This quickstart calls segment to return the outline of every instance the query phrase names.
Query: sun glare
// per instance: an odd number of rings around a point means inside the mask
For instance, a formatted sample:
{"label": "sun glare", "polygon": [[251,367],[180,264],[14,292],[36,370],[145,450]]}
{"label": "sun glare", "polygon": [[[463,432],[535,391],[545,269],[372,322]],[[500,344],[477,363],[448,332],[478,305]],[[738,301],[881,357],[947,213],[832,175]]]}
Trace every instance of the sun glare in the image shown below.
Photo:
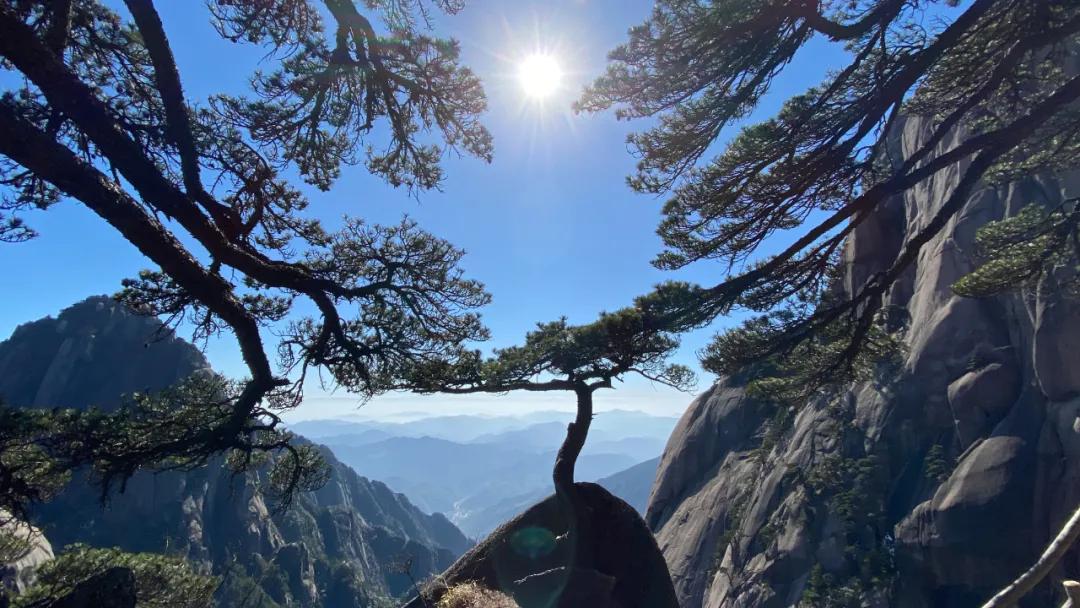
{"label": "sun glare", "polygon": [[554,57],[544,54],[534,54],[525,58],[519,66],[518,73],[519,82],[528,97],[539,100],[549,97],[560,88],[562,80],[562,70]]}

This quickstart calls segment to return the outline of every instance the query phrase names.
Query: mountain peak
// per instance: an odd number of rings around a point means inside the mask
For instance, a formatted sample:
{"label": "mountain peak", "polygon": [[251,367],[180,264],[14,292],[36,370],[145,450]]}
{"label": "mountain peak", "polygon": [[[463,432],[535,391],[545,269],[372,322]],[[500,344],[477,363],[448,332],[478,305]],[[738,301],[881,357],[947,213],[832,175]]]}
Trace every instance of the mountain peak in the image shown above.
{"label": "mountain peak", "polygon": [[107,296],[94,296],[61,310],[57,317],[47,317],[18,326],[9,339],[0,343],[0,399],[14,405],[30,407],[69,407],[82,408],[90,406],[113,409],[121,403],[124,395],[134,391],[162,390],[197,371],[210,367],[198,349],[178,337],[155,317],[136,314]]}
{"label": "mountain peak", "polygon": [[[77,543],[135,551],[178,553],[223,579],[217,605],[224,607],[247,605],[281,605],[360,607],[372,605],[375,595],[399,595],[411,588],[409,579],[389,567],[404,555],[414,559],[415,575],[424,576],[443,570],[472,544],[445,516],[425,514],[404,496],[358,474],[324,450],[331,476],[319,490],[302,494],[287,512],[270,512],[260,492],[267,469],[255,469],[238,476],[217,456],[207,466],[189,471],[139,472],[129,481],[124,492],[110,497],[108,508],[102,509],[97,491],[80,474],[52,501],[36,506],[31,517],[57,547]],[[107,297],[94,296],[65,309],[56,315],[21,325],[0,346],[0,398],[16,406],[116,408],[131,392],[160,390],[210,366],[200,351],[168,330],[154,317],[139,315]]]}

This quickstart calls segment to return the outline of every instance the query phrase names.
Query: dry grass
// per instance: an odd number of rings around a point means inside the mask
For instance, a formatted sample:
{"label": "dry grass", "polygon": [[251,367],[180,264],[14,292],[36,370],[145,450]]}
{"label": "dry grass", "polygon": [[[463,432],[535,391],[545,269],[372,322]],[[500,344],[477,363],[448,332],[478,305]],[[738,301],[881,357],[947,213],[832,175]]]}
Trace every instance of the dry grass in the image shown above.
{"label": "dry grass", "polygon": [[451,586],[437,604],[437,608],[519,608],[518,604],[509,596],[503,593],[486,588],[472,581]]}

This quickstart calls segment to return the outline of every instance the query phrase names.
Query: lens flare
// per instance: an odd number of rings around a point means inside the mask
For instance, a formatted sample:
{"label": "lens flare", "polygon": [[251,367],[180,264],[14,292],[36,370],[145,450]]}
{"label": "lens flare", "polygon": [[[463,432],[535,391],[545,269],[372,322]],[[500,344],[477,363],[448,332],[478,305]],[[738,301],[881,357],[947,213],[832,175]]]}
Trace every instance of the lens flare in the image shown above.
{"label": "lens flare", "polygon": [[556,546],[555,534],[545,528],[534,526],[529,526],[515,532],[510,539],[511,546],[518,555],[531,559],[535,559],[546,556],[553,552]]}

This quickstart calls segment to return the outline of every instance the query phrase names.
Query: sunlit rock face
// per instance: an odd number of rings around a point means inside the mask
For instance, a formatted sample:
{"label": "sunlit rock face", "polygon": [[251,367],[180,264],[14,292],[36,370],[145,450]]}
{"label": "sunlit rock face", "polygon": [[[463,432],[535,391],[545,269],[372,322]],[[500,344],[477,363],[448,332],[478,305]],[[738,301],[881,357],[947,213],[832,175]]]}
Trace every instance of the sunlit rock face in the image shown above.
{"label": "sunlit rock face", "polygon": [[0,397],[10,403],[26,407],[98,407],[109,411],[121,403],[123,395],[131,392],[161,390],[201,369],[209,369],[209,364],[198,349],[165,330],[156,318],[134,315],[107,296],[95,296],[66,309],[56,318],[48,317],[20,325],[0,347]]}
{"label": "sunlit rock face", "polygon": [[[182,555],[203,571],[221,576],[224,582],[219,605],[228,608],[249,597],[247,606],[366,607],[387,596],[402,594],[412,586],[409,577],[391,568],[395,562],[412,558],[412,576],[420,579],[443,570],[471,546],[471,542],[442,515],[427,515],[383,484],[363,478],[326,452],[332,471],[329,482],[316,492],[302,495],[291,510],[276,513],[257,490],[265,470],[236,476],[219,458],[194,471],[135,475],[122,494],[111,496],[103,507],[98,490],[80,477],[58,497],[31,513],[53,547],[61,548],[71,543]],[[55,318],[47,318],[20,326],[7,341],[0,343],[0,398],[13,405],[116,408],[130,392],[159,390],[210,368],[198,349],[168,332],[161,332],[158,320],[134,315],[107,297],[94,297],[68,308]]]}
{"label": "sunlit rock face", "polygon": [[6,590],[15,595],[23,593],[33,585],[37,577],[37,570],[55,557],[52,545],[39,530],[11,517],[10,513],[0,510],[0,535],[17,539],[20,556],[12,562],[0,564],[0,595]]}
{"label": "sunlit rock face", "polygon": [[[669,565],[681,604],[686,608],[771,607],[823,604],[827,594],[858,594],[865,606],[977,606],[1028,566],[1080,501],[1080,303],[1061,298],[1050,279],[1028,297],[1009,295],[980,301],[954,295],[949,286],[975,266],[974,232],[987,222],[1011,215],[1030,202],[1052,205],[1080,192],[1079,173],[1062,176],[1036,176],[1008,186],[978,189],[944,230],[923,247],[916,263],[886,297],[886,304],[903,308],[909,317],[904,367],[886,385],[852,385],[833,403],[798,403],[786,419],[777,407],[747,398],[737,379],[722,379],[692,403],[673,434],[662,457],[646,515]],[[929,222],[952,191],[963,168],[958,164],[887,204],[858,228],[847,246],[844,288],[850,291],[893,262],[908,239]],[[897,127],[890,142],[895,158],[910,154],[928,135],[928,124],[911,117]],[[1032,606],[1050,605],[1058,585],[1046,583],[1026,601]],[[1063,572],[1080,572],[1080,557],[1075,550],[1065,561]],[[939,151],[956,145],[956,137],[939,145]]]}

